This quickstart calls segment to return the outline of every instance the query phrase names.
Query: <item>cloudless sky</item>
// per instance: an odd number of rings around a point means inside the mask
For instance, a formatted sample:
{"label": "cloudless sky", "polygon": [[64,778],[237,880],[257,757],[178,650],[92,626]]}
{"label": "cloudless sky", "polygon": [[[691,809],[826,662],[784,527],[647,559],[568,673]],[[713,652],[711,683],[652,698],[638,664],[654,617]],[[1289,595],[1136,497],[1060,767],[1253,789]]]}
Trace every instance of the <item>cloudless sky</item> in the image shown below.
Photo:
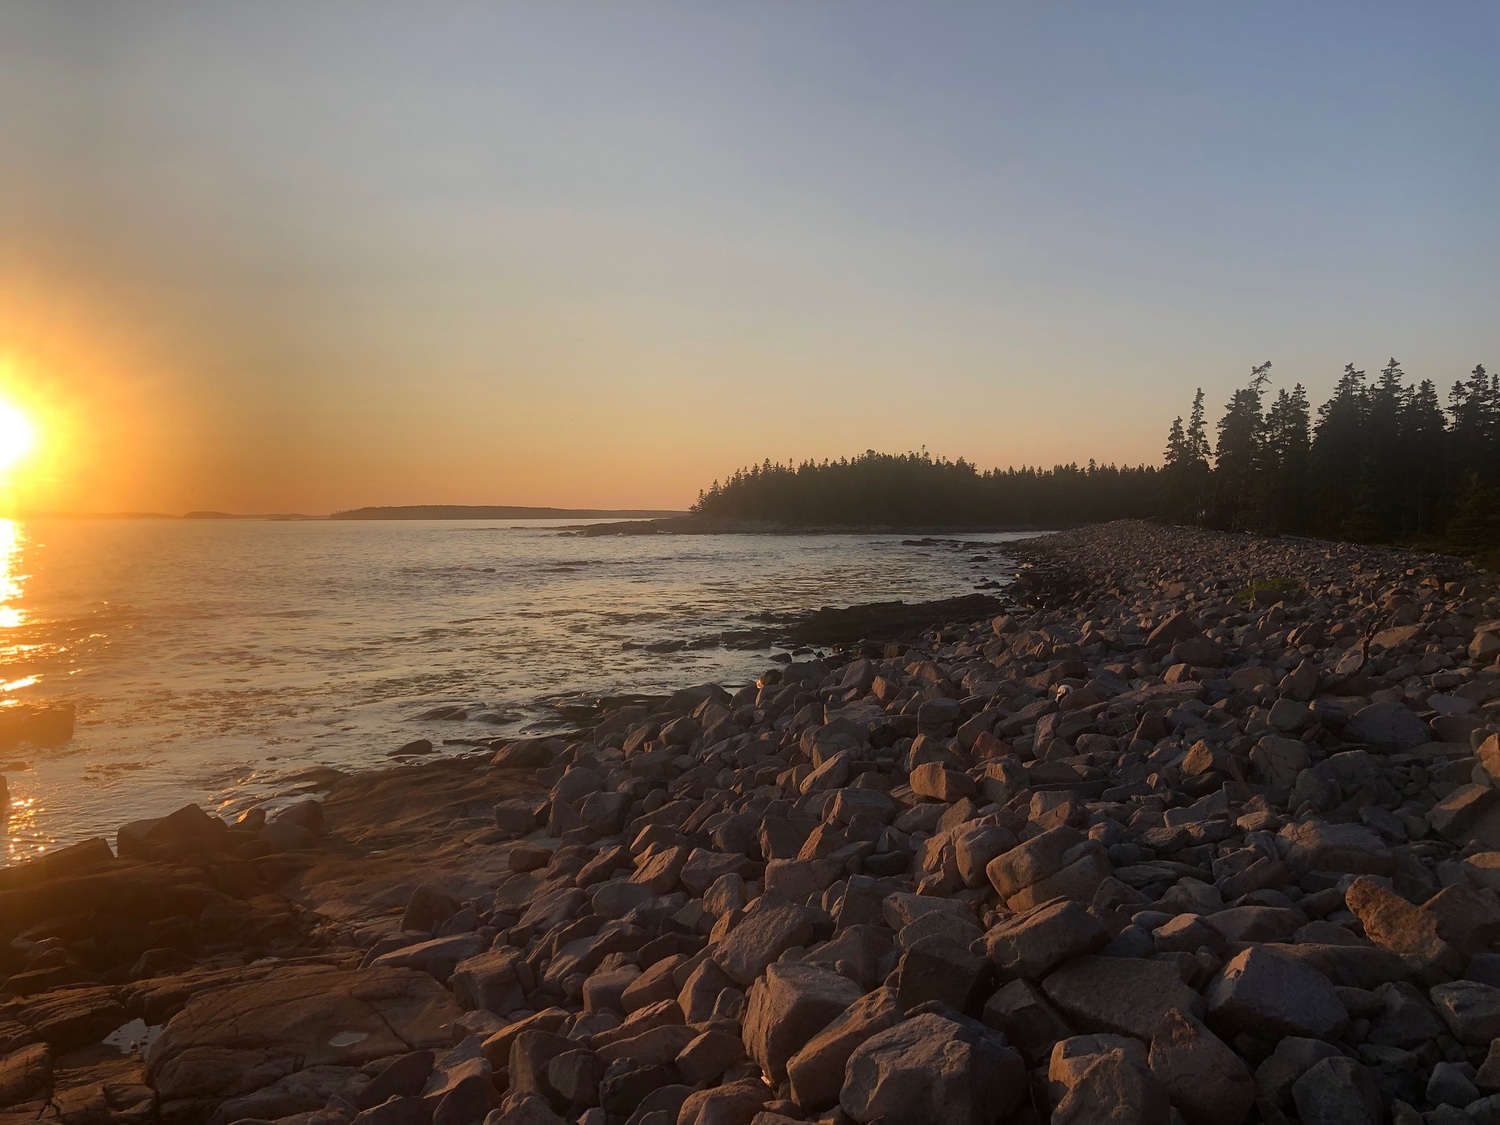
{"label": "cloudless sky", "polygon": [[1391,356],[1445,388],[1477,363],[1500,364],[1500,4],[1476,2],[668,3],[93,2],[6,0],[0,4],[0,382],[41,421],[47,441],[21,501],[71,509],[318,511],[381,503],[501,503],[679,507],[743,462],[923,448],[987,465],[1157,461],[1169,422],[1204,385],[1212,411],[1266,358],[1279,385],[1302,380],[1317,402],[1349,360],[1375,371]]}

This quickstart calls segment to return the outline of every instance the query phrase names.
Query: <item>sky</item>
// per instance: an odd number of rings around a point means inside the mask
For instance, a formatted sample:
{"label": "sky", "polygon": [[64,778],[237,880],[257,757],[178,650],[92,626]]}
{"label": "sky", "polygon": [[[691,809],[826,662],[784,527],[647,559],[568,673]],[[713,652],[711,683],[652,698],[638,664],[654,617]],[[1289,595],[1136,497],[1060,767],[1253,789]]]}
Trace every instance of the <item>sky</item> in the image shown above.
{"label": "sky", "polygon": [[34,509],[320,513],[370,504],[475,503],[678,508],[743,463],[919,449],[989,465],[1159,461],[1168,424],[1203,386],[1212,412],[1267,358],[1277,386],[1302,381],[1317,402],[1347,361],[1376,371],[1391,356],[1444,388],[1478,363],[1500,364],[1500,4],[1477,2],[805,3],[454,3],[3,0],[0,4],[0,392],[32,416],[41,442],[7,499]]}

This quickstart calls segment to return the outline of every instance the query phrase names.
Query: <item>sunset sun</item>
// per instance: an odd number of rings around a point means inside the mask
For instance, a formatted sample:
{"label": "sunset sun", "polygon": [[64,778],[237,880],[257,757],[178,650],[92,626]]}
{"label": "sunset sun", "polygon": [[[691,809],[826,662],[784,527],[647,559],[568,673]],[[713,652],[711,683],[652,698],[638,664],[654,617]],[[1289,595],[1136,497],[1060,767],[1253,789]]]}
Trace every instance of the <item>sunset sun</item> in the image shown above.
{"label": "sunset sun", "polygon": [[0,473],[9,470],[32,449],[35,439],[33,426],[25,414],[11,404],[0,401]]}

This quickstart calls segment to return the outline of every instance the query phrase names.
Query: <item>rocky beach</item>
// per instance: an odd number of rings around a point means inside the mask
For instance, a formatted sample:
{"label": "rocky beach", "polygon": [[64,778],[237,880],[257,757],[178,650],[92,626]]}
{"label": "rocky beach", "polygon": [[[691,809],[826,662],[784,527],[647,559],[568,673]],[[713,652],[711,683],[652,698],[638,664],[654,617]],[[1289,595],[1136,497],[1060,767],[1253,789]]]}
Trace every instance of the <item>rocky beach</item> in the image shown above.
{"label": "rocky beach", "polygon": [[472,754],[367,774],[309,773],[305,798],[226,822],[192,806],[0,871],[0,1125],[40,1121],[240,1125],[979,1125],[1037,1123],[1429,1125],[1500,1122],[1500,603],[1492,575],[1439,556],[1118,521],[1013,544],[1024,564],[1002,613],[980,598],[897,639],[852,639],[821,656],[772,667],[747,687],[688,686],[665,700],[627,703],[570,735],[498,740]]}

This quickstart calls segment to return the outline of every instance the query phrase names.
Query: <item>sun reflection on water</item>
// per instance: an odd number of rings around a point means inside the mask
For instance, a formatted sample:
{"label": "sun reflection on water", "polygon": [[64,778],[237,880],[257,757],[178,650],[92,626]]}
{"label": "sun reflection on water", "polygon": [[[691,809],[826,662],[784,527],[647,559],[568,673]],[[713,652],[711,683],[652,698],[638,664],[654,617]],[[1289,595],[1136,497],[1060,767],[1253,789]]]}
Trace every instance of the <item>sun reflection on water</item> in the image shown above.
{"label": "sun reflection on water", "polygon": [[24,528],[20,521],[12,519],[0,519],[0,629],[15,629],[25,623],[25,612],[19,603],[24,593],[24,584],[26,576],[20,573],[21,554],[26,542]]}
{"label": "sun reflection on water", "polygon": [[12,795],[8,810],[0,808],[0,833],[4,834],[5,854],[0,857],[0,867],[44,854],[48,850],[45,842],[37,842],[39,816],[43,810],[34,797],[21,798]]}

